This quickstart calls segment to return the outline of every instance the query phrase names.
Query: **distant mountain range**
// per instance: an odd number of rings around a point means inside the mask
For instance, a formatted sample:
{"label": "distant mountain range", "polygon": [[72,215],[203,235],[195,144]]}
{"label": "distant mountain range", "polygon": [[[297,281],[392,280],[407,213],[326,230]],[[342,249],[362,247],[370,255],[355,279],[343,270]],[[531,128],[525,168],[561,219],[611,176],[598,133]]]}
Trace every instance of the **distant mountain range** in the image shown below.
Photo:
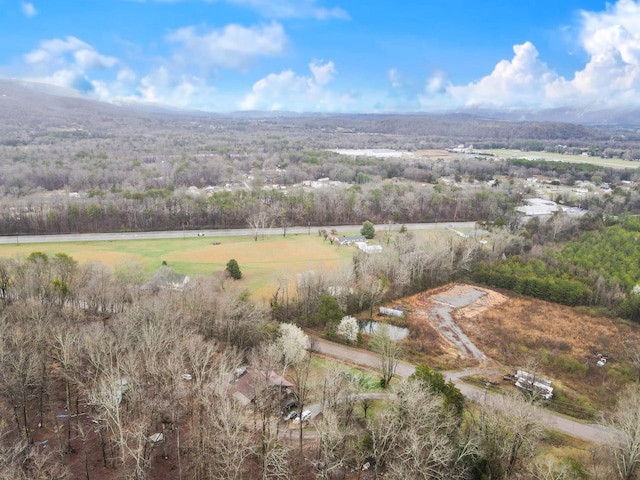
{"label": "distant mountain range", "polygon": [[444,112],[426,112],[371,114],[337,114],[310,112],[262,111],[212,112],[182,109],[165,105],[133,101],[123,101],[112,103],[103,102],[88,98],[73,90],[45,84],[16,80],[0,79],[0,122],[31,123],[41,121],[47,123],[82,123],[90,117],[94,121],[99,117],[122,116],[143,117],[154,116],[167,117],[254,118],[297,118],[362,117],[425,116],[455,122],[491,120],[501,120],[513,122],[563,122],[589,126],[604,127],[633,128],[640,127],[640,109],[624,108],[613,108],[594,110],[573,107],[538,110],[504,110],[477,108],[462,109]]}
{"label": "distant mountain range", "polygon": [[545,121],[562,122],[601,127],[627,127],[632,128],[640,126],[640,109],[611,108],[594,110],[588,110],[584,108],[567,107],[563,108],[536,110],[504,110],[482,109],[469,109],[456,111],[453,115],[457,114],[463,117],[498,119],[513,121],[543,122]]}

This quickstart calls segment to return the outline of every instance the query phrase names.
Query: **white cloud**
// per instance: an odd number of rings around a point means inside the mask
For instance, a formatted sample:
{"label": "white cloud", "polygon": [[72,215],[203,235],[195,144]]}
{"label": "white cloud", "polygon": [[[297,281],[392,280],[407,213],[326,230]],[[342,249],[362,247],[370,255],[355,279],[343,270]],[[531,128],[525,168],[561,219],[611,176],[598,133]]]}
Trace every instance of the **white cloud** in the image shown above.
{"label": "white cloud", "polygon": [[[256,11],[267,18],[314,18],[320,20],[325,20],[333,18],[345,20],[351,19],[348,12],[339,7],[327,7],[319,6],[317,0],[203,0],[207,3],[214,3],[219,1],[246,7]],[[178,3],[185,0],[156,0],[157,2],[166,3]]]}
{"label": "white cloud", "polygon": [[164,67],[159,67],[141,79],[137,88],[137,95],[126,97],[126,99],[187,108],[215,110],[214,103],[218,100],[215,96],[216,92],[205,80],[199,77],[190,75],[175,75]]}
{"label": "white cloud", "polygon": [[449,83],[445,72],[438,70],[432,74],[432,75],[428,80],[425,86],[425,91],[429,94],[433,95],[441,93],[445,91]]}
{"label": "white cloud", "polygon": [[[463,87],[449,86],[445,88],[456,104],[467,106],[480,106],[489,105],[501,107],[510,106],[526,106],[544,97],[546,85],[557,80],[557,75],[538,59],[538,52],[534,45],[529,42],[523,44],[513,46],[514,56],[511,61],[503,60],[498,63],[492,73],[475,82]],[[442,81],[437,78],[431,78],[427,84],[426,89],[428,93],[433,94],[443,89]]]}
{"label": "white cloud", "polygon": [[[217,29],[204,26],[188,26],[169,33],[166,38],[173,50],[169,57],[155,59],[155,63],[145,71],[134,71],[117,58],[103,53],[74,36],[45,40],[23,57],[30,78],[93,93],[103,99],[130,98],[206,110],[222,110],[239,107],[243,109],[315,111],[379,111],[428,110],[475,106],[510,108],[546,108],[568,106],[640,106],[640,0],[619,0],[600,12],[580,11],[578,25],[570,30],[576,33],[576,45],[587,55],[584,64],[571,75],[561,75],[541,57],[534,44],[527,41],[513,46],[513,54],[487,69],[487,74],[470,83],[455,83],[442,71],[436,70],[429,78],[417,80],[392,67],[386,72],[390,88],[384,93],[366,90],[365,80],[357,95],[340,93],[334,83],[337,77],[336,67],[332,61],[313,60],[304,74],[292,68],[269,74],[246,89],[243,96],[221,95],[210,84],[212,73],[224,68],[244,70],[258,59],[286,55],[289,41],[283,27],[278,21],[251,26],[233,24]],[[330,0],[219,0],[243,5],[275,18],[301,16],[324,18],[341,16],[338,10],[320,5]]]}
{"label": "white cloud", "polygon": [[584,69],[576,73],[571,83],[577,93],[591,97],[602,98],[602,94],[606,92],[615,98],[625,99],[631,95],[635,96],[638,92],[640,84],[640,3],[630,0],[620,0],[614,5],[607,5],[605,12],[582,12],[582,28],[580,38],[582,44],[590,59]]}
{"label": "white cloud", "polygon": [[174,59],[183,64],[193,64],[208,68],[220,66],[231,68],[244,68],[256,58],[263,56],[277,56],[283,53],[287,43],[286,35],[282,26],[277,21],[266,25],[256,26],[248,28],[237,24],[230,24],[219,30],[205,30],[192,26],[181,28],[168,35],[167,40],[172,43],[178,44],[180,48],[174,54]]}
{"label": "white cloud", "polygon": [[31,18],[38,14],[38,12],[34,5],[31,3],[26,2],[22,2],[21,5],[22,10],[23,14],[29,18]]}
{"label": "white cloud", "polygon": [[78,68],[71,66],[57,70],[51,74],[37,79],[41,82],[59,86],[79,91],[85,93],[93,91],[93,85],[86,76],[85,72]]}
{"label": "white cloud", "polygon": [[352,100],[347,96],[334,94],[323,87],[333,79],[336,72],[334,65],[331,61],[325,63],[315,60],[309,64],[310,76],[297,75],[291,70],[286,70],[279,73],[272,73],[256,82],[253,86],[252,91],[246,95],[240,104],[241,110],[287,110],[303,112],[316,111],[342,111],[347,110]]}
{"label": "white cloud", "polygon": [[103,101],[116,101],[125,98],[132,98],[138,86],[138,77],[134,71],[127,67],[121,67],[117,72],[114,80],[92,80],[91,84],[93,88],[91,94]]}
{"label": "white cloud", "polygon": [[318,86],[322,86],[330,82],[333,78],[336,72],[334,64],[330,61],[324,64],[317,60],[313,60],[309,65],[309,67],[313,75],[315,82]]}
{"label": "white cloud", "polygon": [[640,105],[640,1],[628,0],[619,0],[613,4],[608,4],[604,11],[597,12],[581,11],[578,42],[588,56],[588,60],[582,69],[575,72],[572,78],[566,78],[558,74],[539,58],[537,48],[529,42],[514,46],[514,57],[510,60],[501,60],[489,75],[467,85],[455,85],[434,77],[427,81],[423,94],[418,97],[422,107],[445,107],[474,106],[543,108],[569,106],[594,107]]}
{"label": "white cloud", "polygon": [[69,36],[63,39],[53,39],[42,41],[37,49],[31,51],[24,56],[25,63],[32,69],[31,75],[33,79],[79,90],[83,92],[89,92],[93,90],[93,83],[89,78],[88,71],[106,70],[117,66],[121,63],[117,58],[100,54],[89,44],[73,36]]}
{"label": "white cloud", "polygon": [[64,39],[56,39],[46,40],[40,43],[40,48],[32,51],[25,55],[25,60],[28,64],[35,65],[47,65],[63,61],[62,57],[68,53],[82,49],[92,49],[89,45],[73,36],[69,36]]}
{"label": "white cloud", "polygon": [[118,59],[109,56],[105,56],[100,54],[94,50],[85,48],[74,52],[74,58],[79,66],[84,69],[94,69],[99,70],[111,68],[118,64]]}
{"label": "white cloud", "polygon": [[137,78],[136,74],[131,68],[125,67],[118,71],[117,77],[117,81],[123,83],[127,84],[131,84],[135,82]]}
{"label": "white cloud", "polygon": [[334,7],[330,8],[318,6],[316,0],[224,0],[230,3],[246,6],[255,10],[267,17],[273,18],[309,17],[323,20],[332,18],[343,19],[350,19],[349,14],[344,10],[338,7]]}
{"label": "white cloud", "polygon": [[401,78],[399,70],[396,68],[392,68],[388,71],[387,75],[392,88],[395,89],[401,88],[403,84]]}

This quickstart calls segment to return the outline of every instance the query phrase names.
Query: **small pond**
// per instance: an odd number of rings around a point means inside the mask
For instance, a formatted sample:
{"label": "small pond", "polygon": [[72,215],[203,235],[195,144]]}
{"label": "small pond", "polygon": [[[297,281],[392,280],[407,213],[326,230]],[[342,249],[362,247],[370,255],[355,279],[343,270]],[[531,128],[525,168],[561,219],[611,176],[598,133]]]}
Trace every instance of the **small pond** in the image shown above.
{"label": "small pond", "polygon": [[359,326],[360,332],[370,335],[376,332],[380,325],[387,325],[389,329],[390,338],[397,341],[401,340],[407,337],[409,333],[409,329],[405,327],[399,327],[391,324],[379,322],[371,320],[359,320]]}

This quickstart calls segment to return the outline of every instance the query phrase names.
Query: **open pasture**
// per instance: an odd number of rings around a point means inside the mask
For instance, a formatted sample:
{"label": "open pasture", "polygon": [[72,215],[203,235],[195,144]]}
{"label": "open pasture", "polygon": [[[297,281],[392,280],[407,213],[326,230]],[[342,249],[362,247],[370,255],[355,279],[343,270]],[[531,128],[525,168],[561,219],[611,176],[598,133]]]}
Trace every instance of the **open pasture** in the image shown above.
{"label": "open pasture", "polygon": [[226,237],[188,237],[183,239],[137,240],[29,244],[15,245],[0,245],[0,257],[26,256],[35,251],[41,251],[51,256],[57,253],[66,253],[81,263],[103,263],[111,267],[118,265],[136,263],[141,265],[148,274],[160,267],[163,261],[179,273],[190,275],[207,274],[223,271],[228,261],[233,258],[237,260],[243,274],[241,281],[256,298],[268,298],[274,289],[277,279],[283,275],[300,273],[304,271],[336,268],[352,257],[354,247],[343,247],[331,244],[317,235],[306,235],[270,236],[254,241],[252,236]]}
{"label": "open pasture", "polygon": [[603,167],[618,168],[631,168],[635,169],[639,167],[638,162],[625,160],[618,158],[602,158],[598,156],[591,156],[575,155],[546,152],[525,151],[509,149],[494,149],[492,150],[481,150],[482,153],[492,154],[496,157],[503,158],[514,158],[532,160],[536,160],[559,161],[571,163],[586,163]]}

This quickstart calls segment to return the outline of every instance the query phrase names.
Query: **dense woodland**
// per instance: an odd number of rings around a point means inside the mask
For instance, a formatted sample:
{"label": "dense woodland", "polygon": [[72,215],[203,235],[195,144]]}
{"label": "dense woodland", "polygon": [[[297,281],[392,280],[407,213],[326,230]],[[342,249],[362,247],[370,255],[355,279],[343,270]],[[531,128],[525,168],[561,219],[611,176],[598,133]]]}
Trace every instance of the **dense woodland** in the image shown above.
{"label": "dense woodland", "polygon": [[[506,253],[517,253],[495,263],[489,263],[482,261],[475,265],[472,278],[481,283],[554,302],[574,306],[597,307],[609,315],[640,321],[640,251],[638,245],[639,224],[635,216],[605,217],[605,221],[587,219],[566,223],[560,228],[561,219],[555,218],[543,225],[536,221],[528,223]],[[555,244],[532,248],[534,243],[530,239],[534,234],[537,239],[556,237]],[[545,236],[541,237],[541,229]]]}

